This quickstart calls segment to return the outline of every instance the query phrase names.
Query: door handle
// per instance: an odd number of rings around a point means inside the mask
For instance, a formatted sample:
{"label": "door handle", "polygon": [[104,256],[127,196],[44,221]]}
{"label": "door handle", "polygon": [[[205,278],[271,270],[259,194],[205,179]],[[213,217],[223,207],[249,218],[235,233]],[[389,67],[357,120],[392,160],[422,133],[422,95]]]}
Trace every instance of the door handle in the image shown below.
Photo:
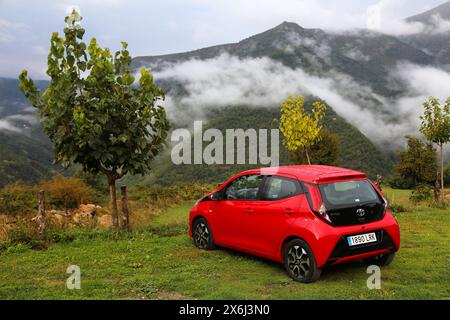
{"label": "door handle", "polygon": [[254,213],[254,209],[250,208],[245,208],[244,210],[245,214],[253,214]]}
{"label": "door handle", "polygon": [[285,214],[288,215],[293,215],[295,212],[296,211],[290,208],[286,208],[288,209],[285,209]]}

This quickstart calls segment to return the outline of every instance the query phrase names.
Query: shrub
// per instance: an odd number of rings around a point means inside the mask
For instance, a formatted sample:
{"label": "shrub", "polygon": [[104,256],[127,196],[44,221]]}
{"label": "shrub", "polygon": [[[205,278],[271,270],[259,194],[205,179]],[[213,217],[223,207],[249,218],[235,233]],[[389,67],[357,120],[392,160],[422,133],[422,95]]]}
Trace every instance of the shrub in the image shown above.
{"label": "shrub", "polygon": [[389,203],[389,208],[392,212],[397,213],[403,213],[408,211],[408,208],[400,204],[394,203]]}
{"label": "shrub", "polygon": [[413,191],[410,197],[410,201],[414,203],[417,203],[425,201],[431,200],[433,196],[433,193],[432,188],[427,185],[421,185],[417,186]]}
{"label": "shrub", "polygon": [[444,184],[445,186],[450,187],[450,163],[448,163],[444,171]]}
{"label": "shrub", "polygon": [[77,178],[67,178],[59,176],[55,176],[52,180],[43,182],[40,184],[39,188],[45,191],[47,204],[52,208],[57,209],[62,209],[66,210],[78,208],[82,204],[90,202],[92,198],[93,190],[81,180]]}
{"label": "shrub", "polygon": [[15,215],[21,213],[31,213],[37,209],[37,188],[26,185],[20,182],[18,182],[6,186],[0,190],[0,214]]}
{"label": "shrub", "polygon": [[413,179],[411,177],[407,177],[405,178],[398,174],[392,176],[387,179],[387,183],[391,188],[396,189],[412,189],[415,187],[415,183]]}
{"label": "shrub", "polygon": [[17,221],[7,232],[6,241],[10,246],[21,244],[34,249],[47,249],[47,242],[44,235],[39,234],[35,225],[33,221],[26,219]]}

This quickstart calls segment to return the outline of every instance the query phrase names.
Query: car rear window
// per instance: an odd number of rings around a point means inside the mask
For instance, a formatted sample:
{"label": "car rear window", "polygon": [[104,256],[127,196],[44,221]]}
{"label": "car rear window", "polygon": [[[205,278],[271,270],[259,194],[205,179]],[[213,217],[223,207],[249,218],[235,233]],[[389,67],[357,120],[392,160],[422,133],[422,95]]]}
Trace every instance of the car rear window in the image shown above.
{"label": "car rear window", "polygon": [[359,180],[355,181],[349,181],[324,184],[319,185],[322,196],[326,202],[328,210],[330,207],[354,206],[359,204],[371,202],[380,202],[381,200],[378,194],[372,185],[368,180]]}

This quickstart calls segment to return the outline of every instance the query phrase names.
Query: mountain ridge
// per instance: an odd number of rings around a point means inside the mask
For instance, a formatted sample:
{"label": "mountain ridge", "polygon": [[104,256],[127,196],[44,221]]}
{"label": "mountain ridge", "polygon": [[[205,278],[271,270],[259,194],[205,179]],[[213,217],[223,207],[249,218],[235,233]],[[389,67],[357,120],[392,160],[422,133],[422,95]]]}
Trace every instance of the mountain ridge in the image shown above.
{"label": "mountain ridge", "polygon": [[[325,79],[337,73],[345,75],[352,79],[359,85],[369,87],[375,94],[369,97],[356,90],[347,98],[352,101],[357,97],[361,98],[363,108],[374,108],[383,102],[378,100],[377,95],[390,98],[402,95],[406,90],[399,81],[394,85],[389,75],[399,62],[407,62],[415,65],[431,67],[450,65],[450,33],[432,34],[422,34],[396,37],[368,30],[360,30],[338,33],[332,33],[319,29],[308,29],[294,22],[284,21],[275,27],[233,43],[222,44],[190,51],[163,55],[133,57],[132,68],[136,72],[141,66],[150,67],[156,74],[169,66],[195,59],[203,61],[213,59],[225,54],[242,59],[267,58],[291,69],[300,69],[320,79]],[[61,171],[50,163],[53,156],[50,142],[46,138],[38,124],[30,120],[36,114],[17,87],[18,81],[14,79],[0,78],[0,121],[6,121],[17,128],[15,132],[0,130],[0,185],[19,179],[33,182]],[[180,98],[189,92],[177,81],[156,79],[157,83],[163,87],[169,96]],[[371,148],[378,149],[370,140],[374,141],[374,137],[364,137],[357,128],[347,123],[341,125],[342,130],[358,137],[367,150]],[[213,112],[208,120],[210,124],[232,123],[237,127],[246,123],[244,119],[231,119],[220,111]],[[369,154],[354,155],[357,168],[370,171],[372,175],[379,172],[386,174],[379,166],[366,167],[362,162],[373,163]],[[431,17],[438,12],[445,12],[448,8],[450,18],[450,1],[438,7],[407,19],[413,21]],[[391,153],[385,151],[384,155],[376,151],[378,161],[388,168],[392,163],[390,159]],[[346,148],[357,148],[344,135],[339,138]],[[48,81],[38,81],[38,87],[43,90],[48,85]],[[242,106],[242,115],[251,116],[246,106]],[[345,163],[351,165],[351,159],[340,159]],[[270,113],[260,111],[265,114],[265,120],[269,119]],[[334,113],[332,104],[329,109]],[[274,103],[272,111],[277,107]]]}

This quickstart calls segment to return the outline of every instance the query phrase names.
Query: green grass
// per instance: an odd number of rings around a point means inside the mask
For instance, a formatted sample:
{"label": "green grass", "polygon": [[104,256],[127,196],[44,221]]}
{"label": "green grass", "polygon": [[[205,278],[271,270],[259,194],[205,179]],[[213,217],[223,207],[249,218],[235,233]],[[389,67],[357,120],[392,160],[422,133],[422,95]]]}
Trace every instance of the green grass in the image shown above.
{"label": "green grass", "polygon": [[[187,215],[192,203],[187,203],[171,209],[153,219],[150,227],[127,235],[121,235],[112,241],[110,233],[82,234],[69,243],[54,244],[44,251],[35,251],[22,247],[16,248],[0,253],[0,299],[218,299],[450,299],[449,263],[450,259],[450,211],[425,208],[397,215],[402,235],[402,247],[392,265],[382,269],[382,290],[369,290],[366,285],[367,278],[366,267],[362,262],[358,262],[327,268],[317,283],[307,285],[294,282],[287,277],[282,266],[269,261],[229,250],[221,249],[209,252],[196,250],[187,234]],[[81,267],[81,290],[66,290],[66,269],[71,263]],[[400,191],[396,196],[400,199],[408,197],[407,192]]]}

